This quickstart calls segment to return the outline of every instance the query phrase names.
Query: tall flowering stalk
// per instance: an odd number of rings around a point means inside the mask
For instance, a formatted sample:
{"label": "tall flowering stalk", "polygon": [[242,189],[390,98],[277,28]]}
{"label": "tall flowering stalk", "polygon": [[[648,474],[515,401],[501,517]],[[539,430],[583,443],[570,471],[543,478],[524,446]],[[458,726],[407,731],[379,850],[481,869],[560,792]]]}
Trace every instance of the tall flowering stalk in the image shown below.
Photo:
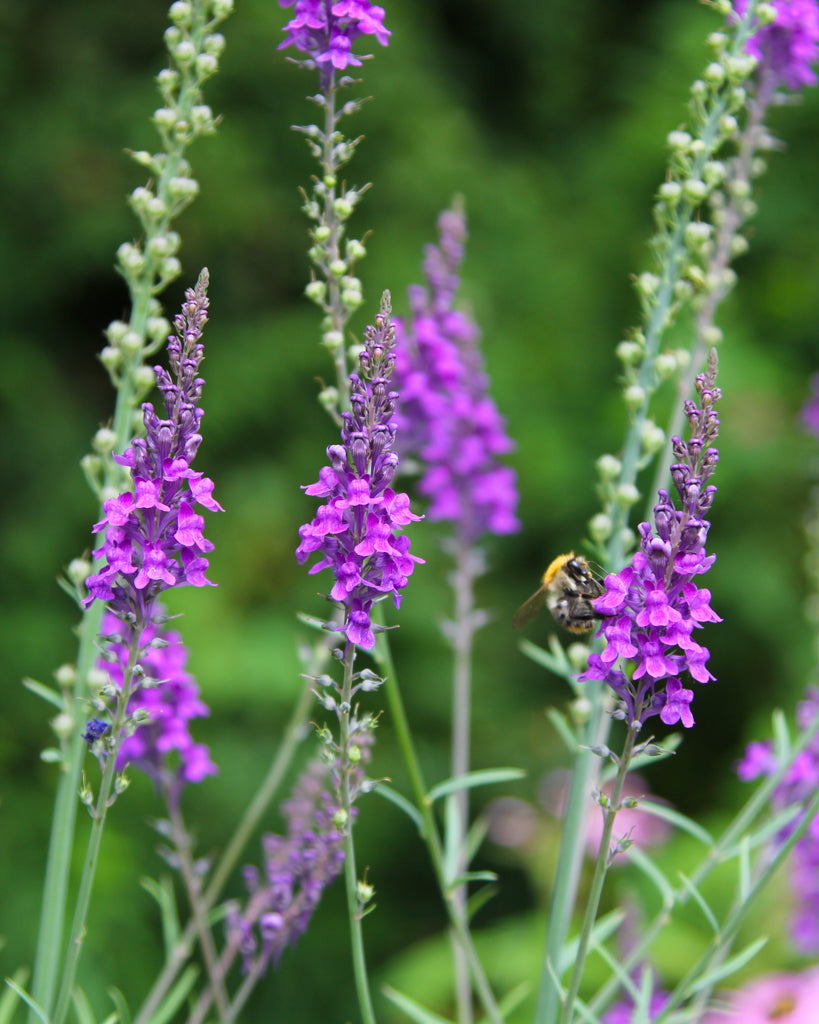
{"label": "tall flowering stalk", "polygon": [[[321,170],[305,200],[303,210],[314,225],[310,232],[312,244],[308,254],[314,269],[305,294],[323,311],[322,343],[333,356],[336,372],[336,385],[323,389],[321,402],[335,417],[349,405],[348,356],[343,332],[350,317],[363,303],[361,282],[354,274],[355,263],[367,253],[360,239],[345,238],[346,224],[369,185],[348,188],[338,180],[339,171],[354,155],[358,140],[346,138],[338,127],[342,117],[359,111],[360,101],[350,100],[337,110],[338,90],[355,82],[349,76],[337,74],[347,68],[360,66],[365,55],[355,55],[351,46],[362,36],[372,36],[383,46],[388,45],[390,32],[384,25],[385,9],[367,0],[295,0],[294,16],[285,27],[286,37],[279,48],[293,47],[305,56],[297,62],[307,69],[319,71],[319,92],[310,98],[324,113],[323,125],[298,126]],[[293,0],[279,0],[283,8],[293,6]]]}
{"label": "tall flowering stalk", "polygon": [[[444,545],[456,564],[451,579],[455,597],[454,617],[443,630],[454,651],[451,773],[454,778],[464,778],[470,769],[471,677],[474,634],[487,618],[475,605],[474,586],[486,563],[480,541],[487,534],[504,535],[520,529],[515,513],[518,497],[514,470],[498,461],[513,448],[502,419],[488,391],[488,377],[483,366],[477,325],[455,306],[467,232],[463,208],[458,204],[439,215],[439,244],[426,246],[423,269],[427,284],[409,288],[411,316],[397,328],[396,379],[401,399],[396,414],[402,454],[412,458],[420,470],[419,492],[429,500],[428,519],[452,523],[452,535]],[[466,846],[469,812],[467,788],[462,788],[451,795],[446,846],[451,852],[451,876],[441,881],[447,889],[469,869]],[[471,1019],[471,988],[466,952],[457,941],[454,945],[459,1018],[462,1023]],[[455,909],[466,919],[467,885],[462,883],[454,891]]]}
{"label": "tall flowering stalk", "polygon": [[607,641],[602,654],[591,653],[588,668],[578,680],[603,680],[619,698],[615,716],[626,720],[627,734],[622,754],[613,758],[617,771],[610,798],[598,796],[604,815],[603,834],[575,960],[560,1017],[561,1024],[571,1023],[607,871],[613,857],[630,844],[627,836],[611,848],[612,835],[631,762],[646,746],[636,742],[646,720],[657,713],[663,722],[691,727],[694,722],[689,706],[694,694],[682,684],[684,671],[703,684],[713,678],[705,667],[709,652],[692,639],[692,633],[707,621],[720,621],[710,607],[710,592],[697,586],[693,579],[707,571],[715,559],[704,551],[709,527],[707,517],[716,489],[709,481],[719,460],[714,446],[720,425],[714,407],[722,392],[716,386],[716,354],[712,351],[708,371],[696,378],[700,405],[685,403],[690,432],[688,442],[674,436],[671,446],[678,461],[670,468],[680,507],[661,489],[652,524],[644,523],[639,527],[640,547],[623,571],[606,576],[604,593],[591,604],[604,621],[598,633]]}
{"label": "tall flowering stalk", "polygon": [[394,364],[395,329],[391,319],[389,293],[385,293],[374,325],[366,329],[364,346],[359,357],[360,373],[350,375],[350,411],[342,411],[342,444],[327,447],[329,465],[322,468],[317,482],[304,488],[307,494],[327,499],[311,522],[301,527],[296,556],[301,565],[315,552],[324,556],[310,568],[311,575],[329,567],[335,580],[328,598],[340,606],[341,621],[325,622],[325,629],[344,635],[344,646],[335,652],[344,669],[340,685],[329,677],[317,678],[322,706],[337,713],[340,737],[333,748],[338,759],[339,808],[336,818],[345,838],[345,873],[355,974],[360,1008],[366,1024],[374,1021],[365,964],[361,924],[367,890],[356,877],[352,832],[353,800],[358,788],[354,774],[361,757],[360,741],[353,740],[359,731],[372,732],[376,720],[359,718],[352,702],[358,690],[375,690],[383,681],[371,673],[354,672],[356,649],[372,650],[384,627],[372,621],[373,605],[391,595],[396,608],[416,563],[424,561],[409,552],[409,538],[401,532],[406,525],[421,518],[410,511],[408,495],[390,488],[400,461],[394,448],[396,429],[393,419],[398,394],[390,388]]}
{"label": "tall flowering stalk", "polygon": [[104,768],[97,801],[86,784],[81,797],[92,813],[93,825],[53,1021],[59,1024],[65,1019],[81,948],[97,859],[108,808],[126,783],[121,774],[115,777],[123,744],[133,740],[145,716],[131,704],[132,697],[151,680],[140,667],[150,660],[151,646],[159,646],[154,630],[164,617],[157,603],[161,594],[172,587],[186,585],[202,586],[209,583],[204,574],[208,563],[203,553],[213,548],[201,533],[205,520],[192,509],[195,503],[216,511],[221,508],[212,496],[213,482],[190,467],[202,439],[198,430],[203,411],[198,407],[204,381],[196,375],[204,353],[201,336],[207,316],[207,272],[202,270],[196,288],[188,290],[181,314],[174,320],[178,334],[168,339],[169,362],[174,376],[158,365],[154,370],[165,404],[166,418],[160,420],[150,402],[143,405],[146,438],[135,438],[130,449],[115,459],[130,470],[133,489],[104,501],[105,517],[94,526],[94,533],[104,532],[104,542],[95,555],[105,565],[86,580],[89,592],[83,603],[87,607],[96,601],[107,602],[117,632],[101,638],[110,646],[110,658],[121,667],[121,679],[100,687],[94,700],[98,710],[110,716],[110,730],[102,719],[95,719],[85,736],[103,759]]}
{"label": "tall flowering stalk", "polygon": [[[161,141],[157,152],[136,151],[131,155],[150,176],[150,182],[133,190],[128,200],[141,225],[142,239],[123,243],[117,250],[117,267],[126,282],[130,303],[129,317],[112,321],[106,329],[106,343],[99,356],[117,394],[111,425],[100,428],[93,439],[93,450],[81,460],[88,485],[100,501],[120,490],[124,471],[109,457],[112,451],[122,451],[132,434],[135,408],[155,382],[146,360],[161,348],[171,328],[158,297],[164,287],[181,274],[181,237],[174,227],[175,218],[196,198],[199,188],[186,154],[195,139],[215,133],[216,118],[203,96],[204,83],[217,72],[226,41],[217,28],[231,13],[233,0],[174,0],[169,9],[170,24],[165,33],[168,62],[156,78],[162,101],[152,117]],[[76,662],[68,670],[72,680],[71,705],[65,713],[74,726],[68,737],[62,737],[63,768],[57,784],[32,978],[32,997],[47,1015],[53,1008],[63,940],[83,747],[83,726],[75,722],[76,710],[88,696],[88,679],[97,656],[95,644],[104,607],[99,602],[84,611]],[[78,588],[88,571],[85,559],[74,559],[67,574],[73,586]],[[28,1024],[38,1019],[31,1009]]]}

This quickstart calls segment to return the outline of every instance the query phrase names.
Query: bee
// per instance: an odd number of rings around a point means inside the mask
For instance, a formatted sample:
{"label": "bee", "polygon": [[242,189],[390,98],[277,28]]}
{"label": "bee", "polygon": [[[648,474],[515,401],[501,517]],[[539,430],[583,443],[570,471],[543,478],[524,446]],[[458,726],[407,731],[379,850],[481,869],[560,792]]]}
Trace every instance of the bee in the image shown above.
{"label": "bee", "polygon": [[592,573],[588,563],[583,556],[571,552],[559,556],[552,561],[543,575],[541,586],[516,612],[513,622],[514,628],[518,629],[533,619],[545,605],[559,624],[571,632],[580,634],[590,632],[600,617],[593,609],[591,602],[604,593],[604,587]]}

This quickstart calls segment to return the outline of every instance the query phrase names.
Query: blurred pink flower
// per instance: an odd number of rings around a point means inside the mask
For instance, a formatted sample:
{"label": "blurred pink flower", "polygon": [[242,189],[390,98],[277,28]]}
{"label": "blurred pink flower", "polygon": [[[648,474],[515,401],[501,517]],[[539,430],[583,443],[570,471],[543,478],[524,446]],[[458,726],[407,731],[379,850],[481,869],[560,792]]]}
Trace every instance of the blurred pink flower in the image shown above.
{"label": "blurred pink flower", "polygon": [[780,973],[768,975],[750,982],[742,988],[730,994],[726,1010],[712,1011],[703,1018],[701,1024],[801,1024],[817,1024],[819,1020],[819,967],[798,973]]}
{"label": "blurred pink flower", "polygon": [[[665,821],[638,807],[624,807],[617,815],[612,836],[614,845],[627,836],[637,847],[644,848],[658,845],[666,841],[671,831],[671,826]],[[555,772],[546,778],[541,790],[541,801],[544,807],[557,818],[563,817],[569,780],[568,772]],[[586,839],[588,856],[597,857],[603,832],[603,814],[601,808],[593,808],[589,821]],[[629,776],[625,784],[623,798],[635,798],[641,803],[650,802],[658,805],[663,802],[652,796],[645,781],[638,774]],[[602,787],[604,793],[610,796],[612,786],[608,783]]]}

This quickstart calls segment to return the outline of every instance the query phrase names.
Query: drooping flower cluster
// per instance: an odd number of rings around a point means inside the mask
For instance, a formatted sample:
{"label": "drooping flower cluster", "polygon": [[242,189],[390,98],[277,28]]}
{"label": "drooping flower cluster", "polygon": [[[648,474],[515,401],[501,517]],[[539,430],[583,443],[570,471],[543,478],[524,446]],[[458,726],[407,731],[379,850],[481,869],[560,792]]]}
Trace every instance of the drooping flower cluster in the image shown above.
{"label": "drooping flower cluster", "polygon": [[[294,944],[305,931],[325,889],[341,872],[344,862],[344,831],[337,825],[340,809],[338,793],[340,762],[337,758],[330,767],[326,758],[317,758],[310,763],[296,785],[291,798],[281,806],[287,822],[287,835],[268,834],[263,837],[264,865],[263,874],[254,866],[246,867],[244,873],[250,899],[243,910],[235,902],[228,905],[227,922],[228,941],[233,943],[242,955],[244,970],[266,968],[269,963],[276,965],[285,947]],[[353,734],[352,741],[361,757],[351,772],[350,782],[353,790],[364,781],[364,768],[369,759],[373,733],[365,731]],[[327,786],[330,773],[333,793]],[[357,811],[353,806],[350,816],[353,820]]]}
{"label": "drooping flower cluster", "polygon": [[[700,407],[690,400],[685,405],[690,431],[689,442],[672,437],[673,451],[677,461],[671,468],[671,476],[681,503],[679,510],[664,489],[654,510],[654,526],[646,522],[639,525],[640,544],[629,566],[605,578],[605,594],[593,601],[594,610],[604,618],[599,633],[607,642],[602,654],[591,653],[588,670],[578,678],[605,681],[621,699],[627,722],[641,722],[658,713],[665,724],[681,722],[687,729],[695,723],[690,707],[694,692],[684,687],[680,676],[687,671],[697,682],[706,683],[714,678],[705,666],[710,652],[692,639],[693,630],[720,619],[710,607],[710,591],[698,587],[693,580],[708,570],[716,558],[706,554],[705,545],[710,523],[705,519],[717,488],[707,483],[718,463],[718,450],[712,446],[718,435],[719,421],[713,407],[721,392],[715,385],[716,360],[713,355],[708,372],[697,377]],[[633,665],[630,674],[623,670],[620,659]]]}
{"label": "drooping flower cluster", "polygon": [[312,522],[301,527],[296,557],[300,565],[318,550],[324,557],[310,568],[310,575],[330,567],[336,579],[329,596],[345,607],[345,623],[331,627],[345,634],[349,642],[370,650],[375,644],[375,632],[370,616],[373,603],[392,593],[396,609],[415,564],[424,560],[409,553],[410,539],[399,532],[404,526],[421,518],[410,511],[408,496],[389,487],[399,462],[394,446],[396,428],[392,420],[398,394],[389,389],[394,362],[394,328],[390,316],[389,298],[386,294],[374,326],[366,328],[364,348],[360,356],[360,374],[350,374],[352,411],[343,411],[342,444],[326,448],[330,465],[322,468],[317,482],[304,488],[306,494],[326,498]]}
{"label": "drooping flower cluster", "polygon": [[[790,884],[797,899],[791,925],[791,934],[795,945],[802,953],[819,954],[819,817],[813,819],[806,832],[793,849],[790,862]],[[773,794],[772,803],[775,811],[797,805],[813,795],[819,788],[819,737],[815,736],[798,756]],[[779,765],[772,741],[750,743],[737,770],[742,781],[750,781],[760,776],[771,776],[777,772]],[[814,725],[819,714],[819,689],[811,687],[807,691],[805,699],[797,707],[797,725],[802,732]],[[784,842],[801,821],[797,818],[788,825],[777,838],[777,842]]]}
{"label": "drooping flower cluster", "polygon": [[173,377],[162,367],[154,367],[166,410],[166,419],[158,418],[151,403],[142,404],[146,438],[136,438],[122,456],[113,455],[116,462],[130,469],[134,489],[103,502],[105,517],[93,526],[93,533],[105,531],[104,543],[93,556],[104,561],[102,569],[85,580],[89,592],[83,603],[87,606],[97,599],[105,601],[122,622],[150,623],[154,602],[163,591],[176,586],[212,585],[205,575],[212,544],[203,536],[204,518],[193,510],[197,504],[210,510],[223,510],[212,496],[213,482],[190,468],[202,439],[198,429],[204,411],[198,407],[204,381],[196,375],[205,351],[200,339],[207,318],[207,271],[202,271],[195,289],[188,289],[181,313],[175,319],[176,335],[169,336],[167,349]]}
{"label": "drooping flower cluster", "polygon": [[[188,726],[191,719],[209,716],[209,709],[200,698],[196,681],[185,669],[188,653],[179,633],[150,623],[143,631],[139,640],[141,654],[127,711],[129,716],[148,717],[146,721],[122,739],[117,758],[117,770],[121,770],[130,762],[157,782],[172,784],[196,783],[219,770],[210,758],[207,746],[193,742]],[[117,617],[110,612],[102,619],[102,634],[110,637],[105,656],[98,661],[98,668],[104,669],[115,686],[121,690],[129,655],[128,647],[117,632],[121,627]]]}
{"label": "drooping flower cluster", "polygon": [[[768,0],[776,13],[775,21],[763,26],[750,37],[746,46],[747,52],[758,60],[761,73],[772,77],[776,86],[783,86],[794,91],[817,83],[817,76],[813,68],[819,59],[819,6],[815,0]],[[734,0],[735,15],[743,16],[748,7],[748,0]]]}
{"label": "drooping flower cluster", "polygon": [[[349,66],[361,66],[361,59],[352,52],[352,44],[363,34],[373,35],[382,46],[387,46],[391,33],[383,24],[385,13],[383,8],[367,0],[295,0],[294,16],[284,29],[288,37],[279,45],[279,49],[292,46],[304,53],[327,73],[332,69],[342,70]],[[283,8],[293,5],[293,0],[278,0]]]}
{"label": "drooping flower cluster", "polygon": [[483,533],[506,534],[520,529],[515,513],[518,497],[514,470],[498,463],[498,457],[512,450],[513,444],[505,433],[504,422],[488,392],[488,380],[478,346],[479,332],[473,321],[453,305],[459,283],[458,270],[463,258],[466,226],[462,211],[454,209],[443,212],[438,220],[439,245],[426,248],[424,269],[428,287],[413,286],[409,294],[412,313],[410,323],[398,326],[395,379],[401,397],[396,417],[402,452],[419,460],[423,474],[418,490],[430,500],[429,519],[455,521],[462,539],[472,542]]}

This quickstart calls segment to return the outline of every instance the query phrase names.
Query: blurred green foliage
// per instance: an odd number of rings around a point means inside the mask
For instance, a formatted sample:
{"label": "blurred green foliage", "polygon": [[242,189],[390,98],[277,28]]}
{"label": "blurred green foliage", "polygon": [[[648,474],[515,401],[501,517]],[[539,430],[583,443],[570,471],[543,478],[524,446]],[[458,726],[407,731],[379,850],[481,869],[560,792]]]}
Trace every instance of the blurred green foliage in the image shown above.
{"label": "blurred green foliage", "polygon": [[[358,333],[376,310],[381,289],[390,288],[399,314],[440,210],[459,192],[465,197],[471,232],[461,297],[481,325],[494,395],[516,443],[523,533],[489,544],[490,568],[478,595],[493,617],[477,642],[473,750],[476,767],[522,764],[529,777],[506,791],[537,804],[544,775],[566,760],[543,711],[569,694],[520,655],[509,621],[550,557],[579,544],[596,505],[593,464],[600,453],[617,450],[624,426],[614,347],[638,313],[628,276],[649,267],[652,193],[663,176],[665,134],[684,120],[688,85],[707,60],[703,42],[718,16],[693,0],[518,0],[434,0],[386,7],[392,45],[364,65],[358,94],[374,97],[345,129],[365,137],[347,175],[352,183],[374,182],[358,213],[354,230],[371,233],[361,273],[368,301],[356,320]],[[4,703],[0,724],[0,845],[2,972],[8,975],[32,956],[55,773],[37,755],[51,741],[47,707],[20,686],[24,674],[48,682],[57,665],[73,659],[76,613],[54,583],[61,568],[88,546],[96,508],[77,467],[92,434],[111,415],[112,395],[96,356],[106,323],[124,312],[125,288],[112,269],[114,250],[137,230],[123,199],[143,178],[123,149],[155,148],[149,116],[158,102],[151,77],[163,66],[164,3],[112,4],[103,0],[12,0],[2,8],[0,302],[3,313],[0,471],[3,489],[0,642]],[[298,486],[313,481],[336,432],[314,398],[331,365],[317,343],[317,314],[301,294],[309,272],[298,189],[314,170],[303,142],[288,126],[312,119],[314,80],[275,51],[287,14],[272,0],[243,0],[223,29],[228,42],[221,72],[206,88],[206,100],[224,117],[217,137],[199,142],[190,155],[202,194],[182,219],[184,277],[164,298],[171,314],[203,264],[211,268],[211,322],[206,333],[204,440],[197,465],[214,479],[227,514],[209,519],[215,590],[176,595],[193,667],[213,714],[196,729],[221,767],[220,776],[190,790],[186,806],[203,854],[215,852],[264,773],[299,685],[297,609],[322,615],[321,584],[294,563],[297,528],[313,511]],[[722,437],[711,547],[719,556],[708,582],[725,623],[707,630],[717,684],[696,690],[697,727],[649,779],[653,788],[685,811],[718,823],[742,795],[731,769],[745,739],[768,732],[768,712],[776,703],[790,708],[814,667],[813,641],[803,619],[802,522],[816,447],[800,435],[797,416],[819,362],[819,210],[811,195],[819,161],[819,95],[774,112],[772,128],[787,141],[762,180],[740,283],[724,310]],[[378,893],[365,932],[375,978],[433,1000],[445,999],[448,981],[441,912],[422,845],[396,809],[371,796],[361,808],[358,857]],[[145,779],[137,778],[110,818],[81,977],[100,1016],[108,1010],[105,986],[116,983],[135,1006],[160,963],[158,915],[137,880],[164,872],[149,819],[161,812]],[[450,612],[440,526],[418,524],[412,549],[427,559],[408,588],[393,646],[429,779],[447,775],[448,655],[436,623]],[[341,886],[328,894],[307,934],[257,992],[244,1020],[337,1021],[355,1017]],[[514,984],[538,961],[554,826],[539,808],[536,845],[515,851],[487,843],[478,861],[500,872],[500,892],[475,921],[501,982]],[[403,786],[404,775],[386,714],[372,771]],[[776,942],[761,955],[766,965],[791,954]],[[779,925],[778,900],[754,928]],[[529,634],[544,643],[550,626],[542,620]],[[667,854],[685,866],[685,843]],[[698,939],[679,930],[679,948]]]}

